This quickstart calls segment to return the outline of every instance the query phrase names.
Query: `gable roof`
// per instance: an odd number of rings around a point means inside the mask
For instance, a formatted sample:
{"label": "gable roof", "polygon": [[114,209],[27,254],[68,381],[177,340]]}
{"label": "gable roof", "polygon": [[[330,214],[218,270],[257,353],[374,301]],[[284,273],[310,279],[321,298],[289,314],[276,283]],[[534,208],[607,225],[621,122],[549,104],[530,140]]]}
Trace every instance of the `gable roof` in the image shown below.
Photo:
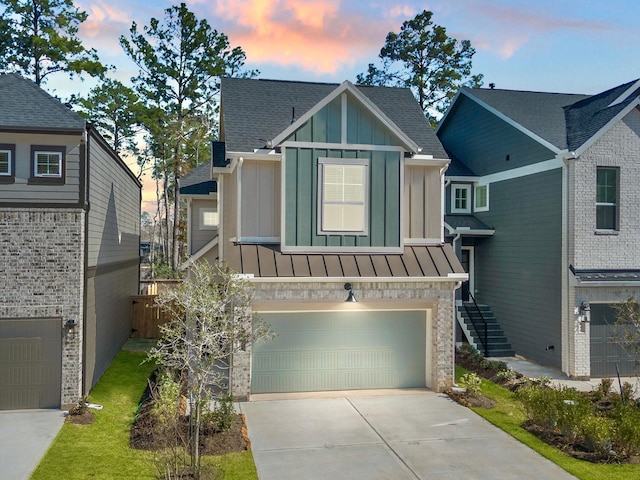
{"label": "gable roof", "polygon": [[[338,84],[256,79],[223,78],[221,84],[221,139],[225,141],[228,151],[250,152],[266,146],[269,141],[275,139],[293,123],[297,121],[340,87]],[[406,89],[383,87],[351,86],[376,107],[426,154],[432,155],[436,158],[448,158],[444,150],[410,91]]]}
{"label": "gable roof", "polygon": [[211,179],[211,162],[208,161],[192,170],[180,179],[180,189],[179,191],[181,195],[207,195],[214,192],[217,192],[217,182]]}
{"label": "gable roof", "polygon": [[81,131],[85,130],[86,120],[40,88],[35,83],[16,74],[0,74],[0,129],[21,130]]}

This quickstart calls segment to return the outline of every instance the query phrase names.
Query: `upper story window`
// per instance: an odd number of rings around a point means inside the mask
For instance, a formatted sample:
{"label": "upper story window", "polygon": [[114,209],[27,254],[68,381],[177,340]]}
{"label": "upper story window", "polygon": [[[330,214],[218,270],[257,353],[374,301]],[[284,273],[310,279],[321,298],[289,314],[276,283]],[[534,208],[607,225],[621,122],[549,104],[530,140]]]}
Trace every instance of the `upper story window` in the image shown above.
{"label": "upper story window", "polygon": [[462,184],[453,184],[451,187],[451,213],[471,213],[471,186]]}
{"label": "upper story window", "polygon": [[474,210],[480,212],[489,210],[489,185],[477,185],[475,188],[474,201],[475,199]]}
{"label": "upper story window", "polygon": [[35,183],[44,182],[64,183],[64,162],[66,151],[65,147],[53,146],[31,146],[32,162],[32,176],[30,181]]}
{"label": "upper story window", "polygon": [[596,194],[596,229],[601,230],[618,230],[618,201],[619,179],[619,169],[608,167],[597,167]]}
{"label": "upper story window", "polygon": [[9,144],[0,144],[0,183],[10,183],[14,181],[15,175],[15,163],[14,159],[15,155],[15,145]]}
{"label": "upper story window", "polygon": [[368,192],[368,159],[349,159],[319,158],[319,191],[320,197],[318,211],[318,226],[319,234],[349,234],[366,235],[368,228],[367,216],[368,208],[367,204]]}
{"label": "upper story window", "polygon": [[219,224],[219,216],[217,208],[209,207],[204,207],[199,209],[199,230],[210,230],[217,229]]}

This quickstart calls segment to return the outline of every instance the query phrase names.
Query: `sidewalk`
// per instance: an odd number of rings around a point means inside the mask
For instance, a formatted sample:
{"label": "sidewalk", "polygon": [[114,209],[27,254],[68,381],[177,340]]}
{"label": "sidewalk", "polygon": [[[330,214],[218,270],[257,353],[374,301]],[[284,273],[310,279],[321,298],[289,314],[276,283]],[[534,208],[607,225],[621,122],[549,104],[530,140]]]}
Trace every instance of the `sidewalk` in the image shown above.
{"label": "sidewalk", "polygon": [[[562,385],[573,388],[579,391],[590,391],[596,388],[601,382],[601,378],[592,378],[589,380],[578,380],[572,379],[559,370],[552,367],[543,366],[519,357],[492,357],[489,359],[505,362],[510,368],[527,377],[534,378],[545,376],[551,378],[552,384],[558,386]],[[640,395],[640,377],[621,377],[619,381],[623,384],[627,382],[633,385],[636,395]],[[619,383],[617,377],[611,377],[613,381],[612,389],[619,392]]]}

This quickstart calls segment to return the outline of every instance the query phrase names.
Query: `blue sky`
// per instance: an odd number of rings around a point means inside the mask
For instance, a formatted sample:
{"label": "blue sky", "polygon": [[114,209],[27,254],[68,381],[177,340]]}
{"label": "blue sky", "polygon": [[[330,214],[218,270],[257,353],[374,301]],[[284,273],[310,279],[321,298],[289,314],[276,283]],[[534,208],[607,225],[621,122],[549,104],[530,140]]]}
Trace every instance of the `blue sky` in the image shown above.
{"label": "blue sky", "polygon": [[[640,77],[640,2],[636,0],[446,0],[425,1],[363,0],[185,0],[189,8],[200,18],[206,18],[212,27],[228,36],[232,46],[241,46],[247,54],[247,67],[261,70],[260,78],[329,82],[354,81],[358,73],[366,71],[368,63],[375,61],[389,31],[398,32],[403,22],[425,9],[433,11],[433,23],[445,26],[450,37],[470,40],[476,51],[473,61],[474,73],[484,73],[485,86],[495,82],[496,88],[593,94]],[[86,46],[97,50],[102,61],[118,68],[110,75],[126,83],[136,74],[136,67],[123,53],[118,42],[119,35],[128,35],[132,20],[140,26],[148,25],[150,17],[163,18],[164,10],[173,3],[163,0],[75,0],[75,5],[88,13],[88,20],[80,27],[80,36]],[[45,88],[61,98],[66,98],[72,93],[85,93],[94,83],[90,81],[70,81],[64,74],[47,81]],[[144,200],[147,207],[152,200],[154,188],[145,177]]]}

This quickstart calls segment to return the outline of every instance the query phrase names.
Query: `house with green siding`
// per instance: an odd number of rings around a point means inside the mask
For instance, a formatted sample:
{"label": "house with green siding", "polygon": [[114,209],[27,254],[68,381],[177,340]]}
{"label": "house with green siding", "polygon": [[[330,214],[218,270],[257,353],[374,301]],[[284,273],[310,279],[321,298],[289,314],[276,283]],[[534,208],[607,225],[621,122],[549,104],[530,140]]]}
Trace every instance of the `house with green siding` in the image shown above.
{"label": "house with green siding", "polygon": [[252,308],[255,315],[269,324],[276,335],[274,339],[233,355],[231,381],[234,396],[244,398],[260,393],[427,387],[441,391],[454,381],[454,294],[467,276],[443,234],[443,201],[444,173],[450,161],[408,88],[358,87],[348,82],[337,84],[227,78],[221,81],[221,108],[219,142],[213,142],[212,161],[182,178],[181,197],[188,207],[190,260],[223,261],[250,280],[254,293]]}
{"label": "house with green siding", "polygon": [[[487,89],[461,89],[435,131],[453,161],[447,173],[445,231],[471,278],[458,299],[459,339],[467,339],[483,350],[479,332],[464,321],[466,309],[474,304],[498,323],[503,342],[508,342],[517,355],[558,368],[572,377],[583,378],[635,374],[637,359],[616,343],[615,304],[640,295],[640,218],[637,213],[640,205],[640,81],[633,81],[594,95],[586,95]],[[500,355],[500,349],[492,352],[489,341],[489,355]]]}

